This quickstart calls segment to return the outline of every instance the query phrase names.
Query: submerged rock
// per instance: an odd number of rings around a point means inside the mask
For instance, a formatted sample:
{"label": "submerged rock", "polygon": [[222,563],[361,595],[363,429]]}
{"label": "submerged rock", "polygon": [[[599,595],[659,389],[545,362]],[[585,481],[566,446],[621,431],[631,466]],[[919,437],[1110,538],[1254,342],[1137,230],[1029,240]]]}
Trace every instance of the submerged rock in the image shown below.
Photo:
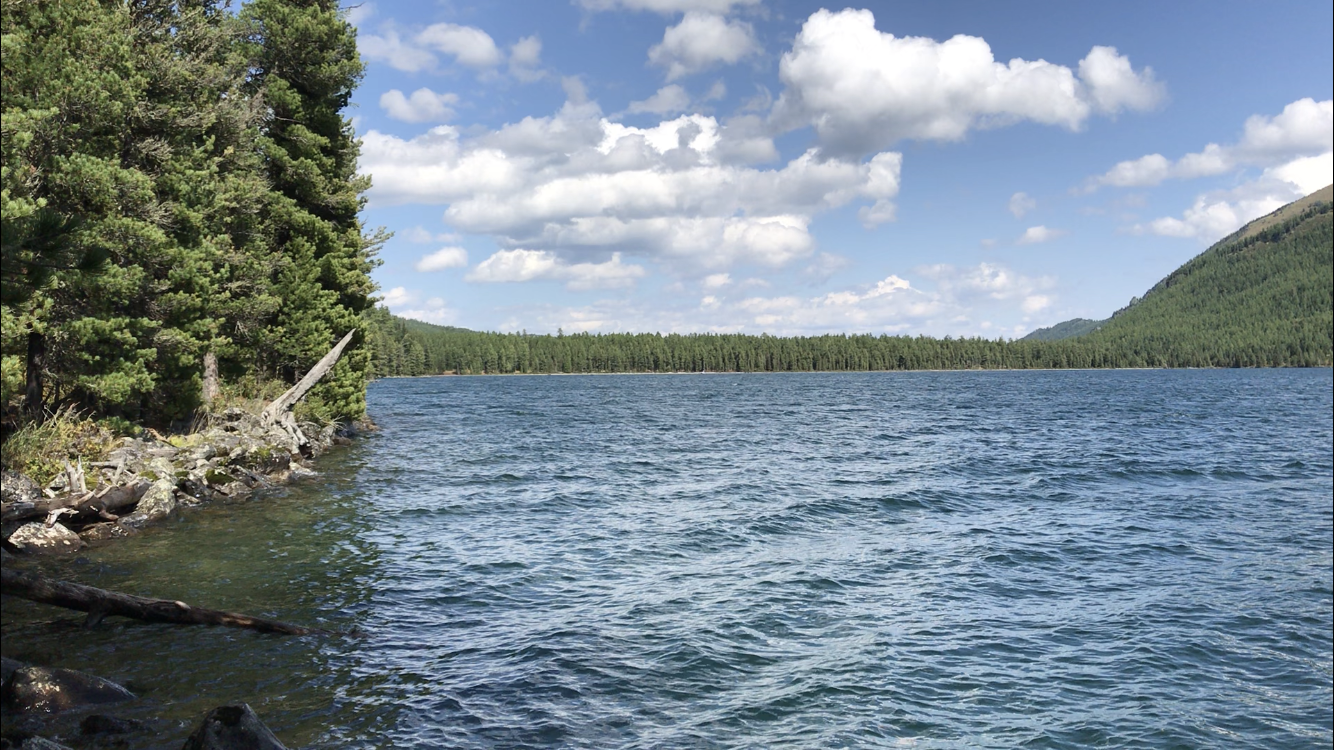
{"label": "submerged rock", "polygon": [[240,703],[215,708],[208,713],[201,724],[182,746],[182,750],[287,750],[284,746],[262,722],[248,704]]}
{"label": "submerged rock", "polygon": [[136,697],[127,689],[106,679],[73,670],[33,666],[18,668],[4,685],[5,704],[21,711],[36,711],[55,712],[95,705],[132,700]]}
{"label": "submerged rock", "polygon": [[123,525],[117,522],[105,522],[90,525],[81,530],[78,535],[83,540],[88,543],[126,537],[136,534],[137,530],[131,527]]}
{"label": "submerged rock", "polygon": [[60,523],[55,523],[48,527],[42,522],[32,522],[20,526],[7,540],[10,544],[27,553],[42,554],[56,554],[74,552],[85,546],[85,542],[75,533]]}

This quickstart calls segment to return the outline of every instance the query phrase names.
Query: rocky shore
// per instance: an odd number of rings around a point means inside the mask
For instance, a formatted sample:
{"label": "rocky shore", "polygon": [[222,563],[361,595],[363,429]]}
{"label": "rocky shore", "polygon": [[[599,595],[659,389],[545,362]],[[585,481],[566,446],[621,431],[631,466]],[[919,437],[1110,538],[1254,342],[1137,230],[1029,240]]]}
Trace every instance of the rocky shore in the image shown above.
{"label": "rocky shore", "polygon": [[222,497],[234,498],[314,473],[309,462],[333,446],[349,442],[351,437],[372,427],[366,422],[340,427],[294,422],[273,423],[237,407],[209,417],[207,427],[194,433],[167,437],[150,431],[139,437],[122,439],[105,455],[74,461],[44,487],[21,474],[5,471],[0,478],[0,530],[6,554],[68,554],[96,542],[127,536],[182,509]]}
{"label": "rocky shore", "polygon": [[[188,434],[165,436],[150,430],[138,437],[120,439],[101,455],[75,458],[44,487],[23,474],[6,471],[0,477],[0,518],[4,560],[7,567],[25,557],[70,555],[86,547],[133,535],[149,525],[212,500],[237,497],[313,474],[312,461],[334,446],[348,444],[354,436],[375,428],[368,421],[340,427],[296,421],[289,412],[279,418],[231,407],[207,418],[204,427]],[[7,725],[0,748],[57,748],[66,747],[41,736],[45,716],[66,711],[85,713],[135,696],[124,687],[78,671],[22,664],[5,658],[2,696]],[[206,716],[185,747],[214,749],[283,747],[246,705],[219,707]],[[129,733],[135,729],[126,720],[91,712],[80,727],[80,735]]]}

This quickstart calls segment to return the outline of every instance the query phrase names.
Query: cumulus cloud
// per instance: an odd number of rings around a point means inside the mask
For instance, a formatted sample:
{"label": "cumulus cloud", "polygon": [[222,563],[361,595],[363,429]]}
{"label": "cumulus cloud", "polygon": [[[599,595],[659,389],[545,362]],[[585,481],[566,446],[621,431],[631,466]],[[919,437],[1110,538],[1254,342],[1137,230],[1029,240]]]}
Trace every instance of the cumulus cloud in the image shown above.
{"label": "cumulus cloud", "polygon": [[774,126],[785,130],[812,124],[826,148],[837,153],[864,153],[886,147],[902,139],[959,140],[974,128],[996,127],[1024,120],[1079,130],[1092,112],[1112,113],[1155,105],[1162,91],[1147,68],[1137,72],[1111,47],[1095,47],[1079,65],[1080,72],[1042,60],[1030,61],[1016,58],[1004,63],[995,60],[991,48],[983,38],[959,35],[942,42],[920,37],[897,37],[877,30],[871,11],[846,9],[837,13],[822,9],[810,16],[780,64],[780,78],[786,87],[773,110]]}
{"label": "cumulus cloud", "polygon": [[861,218],[871,224],[891,219],[899,184],[900,154],[886,151],[868,160],[829,158],[812,149],[778,168],[762,169],[737,164],[735,146],[755,137],[741,124],[720,125],[716,119],[697,114],[685,115],[641,129],[606,120],[595,103],[572,100],[551,117],[525,119],[466,140],[454,126],[438,126],[415,138],[405,139],[372,130],[364,136],[359,168],[375,177],[370,199],[378,204],[414,202],[446,205],[445,221],[463,232],[491,235],[503,249],[553,253],[563,259],[581,260],[617,251],[674,265],[684,273],[719,272],[741,263],[779,268],[814,252],[809,226],[815,214],[856,201],[869,202]]}
{"label": "cumulus cloud", "polygon": [[705,289],[718,289],[733,283],[729,273],[720,273],[707,276],[703,279],[702,284]]}
{"label": "cumulus cloud", "polygon": [[690,97],[683,87],[677,84],[672,84],[661,88],[653,95],[644,100],[630,102],[628,113],[650,113],[664,115],[676,114],[684,111],[690,106]]}
{"label": "cumulus cloud", "polygon": [[1128,58],[1119,55],[1115,47],[1095,46],[1078,65],[1079,76],[1086,88],[1088,98],[1093,106],[1102,113],[1115,114],[1125,109],[1150,110],[1166,98],[1165,87],[1157,81],[1151,68],[1146,67],[1137,72],[1132,69]]}
{"label": "cumulus cloud", "polygon": [[417,294],[409,291],[404,287],[401,286],[392,288],[383,295],[382,302],[387,308],[394,309],[415,302],[418,298]]}
{"label": "cumulus cloud", "polygon": [[759,51],[752,27],[741,21],[726,19],[716,13],[689,11],[677,25],[667,28],[662,41],[649,49],[649,60],[652,64],[666,69],[666,76],[669,81],[707,69],[718,64],[734,64],[742,59]]}
{"label": "cumulus cloud", "polygon": [[1016,192],[1010,198],[1008,204],[1008,210],[1016,219],[1020,219],[1026,214],[1036,208],[1036,201],[1024,192]]}
{"label": "cumulus cloud", "polygon": [[454,113],[452,106],[458,102],[458,96],[452,93],[437,93],[424,87],[418,89],[408,96],[398,89],[391,89],[380,96],[379,104],[391,118],[414,123],[445,120],[450,119]]}
{"label": "cumulus cloud", "polygon": [[357,41],[358,50],[366,59],[383,61],[398,70],[406,72],[416,72],[433,68],[437,62],[435,55],[413,43],[400,37],[397,31],[390,29],[378,34],[359,34]]}
{"label": "cumulus cloud", "polygon": [[1334,151],[1319,156],[1300,158],[1266,170],[1256,179],[1227,190],[1213,191],[1197,196],[1193,204],[1178,217],[1161,217],[1143,225],[1136,225],[1131,230],[1164,236],[1196,239],[1207,242],[1215,241],[1235,231],[1251,221],[1330,184],[1334,169]]}
{"label": "cumulus cloud", "polygon": [[628,10],[635,11],[649,11],[667,15],[673,15],[681,12],[700,11],[716,13],[728,13],[733,7],[740,6],[758,5],[761,0],[576,0],[578,5],[587,10],[594,11]]}
{"label": "cumulus cloud", "polygon": [[1090,179],[1086,184],[1086,193],[1103,186],[1126,187],[1144,187],[1157,185],[1168,179],[1188,179],[1221,174],[1246,166],[1273,167],[1305,158],[1318,157],[1334,150],[1334,100],[1317,102],[1309,97],[1289,103],[1280,114],[1274,116],[1254,115],[1245,120],[1242,136],[1231,145],[1207,144],[1201,151],[1187,154],[1174,162],[1157,153],[1118,163],[1105,173]]}
{"label": "cumulus cloud", "polygon": [[386,292],[381,302],[398,316],[438,324],[449,324],[457,319],[457,311],[449,308],[444,299],[437,297],[428,298],[424,303],[420,302],[421,296],[419,292],[400,286]]}
{"label": "cumulus cloud", "polygon": [[1016,244],[1020,245],[1037,244],[1049,241],[1065,234],[1064,230],[1052,229],[1042,225],[1030,227],[1016,240]]}
{"label": "cumulus cloud", "polygon": [[466,250],[460,247],[450,246],[441,248],[435,252],[424,256],[417,261],[414,267],[421,272],[429,272],[466,266],[468,261]]}
{"label": "cumulus cloud", "polygon": [[542,45],[540,38],[536,35],[521,38],[521,39],[510,47],[509,64],[509,71],[512,76],[521,81],[528,82],[539,80],[545,76],[540,60]]}
{"label": "cumulus cloud", "polygon": [[[376,34],[359,34],[358,49],[365,58],[384,62],[398,70],[406,72],[430,71],[438,68],[441,54],[461,65],[483,71],[492,70],[505,61],[506,56],[488,33],[479,28],[449,23],[436,23],[404,37],[393,25],[387,24]],[[522,38],[509,47],[509,69],[512,76],[523,81],[538,80],[546,74],[540,69],[541,40],[534,35]]]}
{"label": "cumulus cloud", "polygon": [[437,23],[424,28],[416,37],[416,41],[422,45],[453,57],[461,64],[477,68],[488,68],[500,64],[502,55],[491,36],[479,28],[448,23]]}
{"label": "cumulus cloud", "polygon": [[514,249],[499,251],[476,266],[466,279],[475,282],[522,282],[534,280],[564,280],[567,289],[574,291],[630,287],[646,274],[642,266],[623,263],[621,253],[612,253],[609,260],[599,263],[586,262],[570,264],[551,252],[538,250]]}

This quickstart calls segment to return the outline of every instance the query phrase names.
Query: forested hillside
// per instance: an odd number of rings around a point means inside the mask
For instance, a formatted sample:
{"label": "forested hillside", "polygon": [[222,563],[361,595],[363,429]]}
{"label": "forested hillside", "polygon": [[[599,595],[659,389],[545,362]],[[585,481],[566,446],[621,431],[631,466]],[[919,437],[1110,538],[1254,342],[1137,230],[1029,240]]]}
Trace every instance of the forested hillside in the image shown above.
{"label": "forested hillside", "polygon": [[1325,201],[1314,202],[1278,222],[1259,220],[1263,228],[1247,228],[1213,246],[1166,277],[1144,295],[1079,340],[1089,345],[1115,349],[1128,361],[1148,366],[1193,366],[1302,365],[1329,364],[1333,321],[1331,297],[1334,286],[1334,237],[1328,187]]}
{"label": "forested hillside", "polygon": [[[333,0],[254,0],[230,11],[222,1],[6,2],[0,7],[3,38],[3,393],[6,409],[24,400],[32,416],[60,402],[137,421],[166,421],[187,416],[201,403],[205,359],[216,360],[223,389],[252,389],[297,378],[350,329],[358,326],[375,290],[369,277],[378,238],[365,236],[358,215],[369,182],[355,174],[358,146],[344,110],[363,71],[352,30]],[[355,346],[311,396],[313,408],[335,418],[361,415],[371,353]]]}
{"label": "forested hillside", "polygon": [[837,335],[786,338],[744,335],[609,334],[541,335],[486,333],[403,320],[380,308],[368,314],[377,376],[459,373],[518,373],[869,370],[1030,368],[1330,366],[1334,267],[1331,261],[1331,203],[1320,194],[1259,221],[1197,256],[1107,321],[1070,321],[1047,330],[1062,335],[1029,337],[1016,341],[861,335]]}

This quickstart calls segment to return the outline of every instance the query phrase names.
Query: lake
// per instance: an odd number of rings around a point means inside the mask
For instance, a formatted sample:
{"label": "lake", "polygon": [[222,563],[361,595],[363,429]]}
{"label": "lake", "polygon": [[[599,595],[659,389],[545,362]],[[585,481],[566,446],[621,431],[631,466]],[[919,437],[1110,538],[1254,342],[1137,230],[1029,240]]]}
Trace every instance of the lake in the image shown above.
{"label": "lake", "polygon": [[969,372],[450,377],[377,381],[367,399],[381,432],[319,459],[320,477],[242,501],[213,504],[49,570],[94,585],[354,632],[299,638],[111,620],[84,632],[79,614],[7,600],[3,634],[5,655],[91,671],[131,686],[142,700],[114,714],[152,722],[135,747],[177,748],[208,707],[246,700],[291,748],[562,748],[975,747],[1316,748],[1334,743],[1334,510],[1334,382],[1325,370]]}

